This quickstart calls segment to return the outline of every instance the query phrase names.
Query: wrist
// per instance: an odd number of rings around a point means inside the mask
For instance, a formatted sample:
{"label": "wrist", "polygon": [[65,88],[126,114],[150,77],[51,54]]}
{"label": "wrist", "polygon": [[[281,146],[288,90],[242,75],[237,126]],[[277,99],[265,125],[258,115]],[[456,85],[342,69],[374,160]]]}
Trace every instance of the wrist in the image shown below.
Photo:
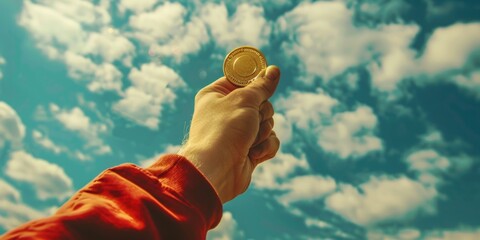
{"label": "wrist", "polygon": [[201,144],[197,144],[191,145],[187,143],[179,150],[178,154],[184,157],[188,160],[201,172],[214,188],[222,203],[226,202],[225,192],[226,188],[225,176],[228,172],[224,167],[223,160],[218,156],[218,152],[214,152],[211,148],[203,148]]}

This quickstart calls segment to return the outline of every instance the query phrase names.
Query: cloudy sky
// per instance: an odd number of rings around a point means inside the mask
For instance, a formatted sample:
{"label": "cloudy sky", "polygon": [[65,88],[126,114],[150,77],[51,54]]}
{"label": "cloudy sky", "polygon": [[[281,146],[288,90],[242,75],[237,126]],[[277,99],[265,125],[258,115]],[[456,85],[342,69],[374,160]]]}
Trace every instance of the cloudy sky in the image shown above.
{"label": "cloudy sky", "polygon": [[479,1],[429,0],[349,0],[323,1],[263,0],[223,1],[99,0],[84,1],[54,0],[1,0],[0,6],[0,234],[26,221],[51,214],[75,192],[106,168],[127,162],[145,166],[162,153],[175,153],[187,132],[195,93],[201,88],[221,76],[223,59],[231,49],[241,45],[255,46],[263,51],[269,64],[279,65],[283,74],[279,88],[272,100],[276,110],[275,127],[282,143],[277,156],[257,169],[250,188],[245,194],[225,205],[222,223],[208,235],[211,239],[480,239],[480,58],[480,5]]}

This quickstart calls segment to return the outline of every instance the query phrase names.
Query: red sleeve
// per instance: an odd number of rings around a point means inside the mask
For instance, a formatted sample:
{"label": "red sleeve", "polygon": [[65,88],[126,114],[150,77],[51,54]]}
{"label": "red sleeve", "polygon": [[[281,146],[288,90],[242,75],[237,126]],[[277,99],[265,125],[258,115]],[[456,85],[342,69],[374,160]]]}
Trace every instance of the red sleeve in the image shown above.
{"label": "red sleeve", "polygon": [[207,231],[217,225],[222,215],[222,205],[214,189],[206,179],[188,160],[178,155],[165,155],[157,163],[146,169],[142,169],[132,164],[125,164],[107,170],[78,192],[51,217],[30,222],[5,234],[1,239],[205,239]]}

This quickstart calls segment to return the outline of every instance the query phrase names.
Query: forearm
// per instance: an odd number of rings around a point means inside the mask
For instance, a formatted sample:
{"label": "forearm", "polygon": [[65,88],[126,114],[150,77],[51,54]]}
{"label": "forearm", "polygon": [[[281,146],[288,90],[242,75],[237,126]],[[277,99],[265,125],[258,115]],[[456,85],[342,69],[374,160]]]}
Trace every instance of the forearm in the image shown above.
{"label": "forearm", "polygon": [[146,170],[129,164],[123,165],[107,170],[80,191],[76,195],[60,208],[56,214],[48,218],[34,221],[26,224],[6,234],[1,238],[8,239],[15,239],[25,237],[37,239],[199,239],[205,238],[206,232],[217,224],[221,217],[222,207],[218,198],[213,189],[202,175],[185,159],[177,155],[167,155]]}

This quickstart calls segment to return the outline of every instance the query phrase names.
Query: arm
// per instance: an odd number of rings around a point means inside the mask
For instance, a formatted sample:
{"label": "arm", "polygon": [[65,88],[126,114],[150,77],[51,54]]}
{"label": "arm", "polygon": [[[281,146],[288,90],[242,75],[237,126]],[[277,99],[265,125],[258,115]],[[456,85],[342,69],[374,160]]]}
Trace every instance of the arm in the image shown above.
{"label": "arm", "polygon": [[51,217],[30,222],[4,235],[1,239],[129,239],[204,239],[207,231],[217,225],[222,215],[222,206],[213,188],[204,177],[190,162],[180,155],[165,155],[146,170],[131,164],[125,164],[107,170],[78,192]]}
{"label": "arm", "polygon": [[195,108],[188,140],[177,155],[166,155],[144,170],[133,165],[123,165],[107,170],[81,190],[51,217],[30,222],[4,235],[1,239],[204,239],[207,231],[217,225],[221,217],[222,208],[221,203],[225,203],[245,191],[249,184],[254,168],[262,162],[273,157],[279,148],[279,141],[273,130],[273,106],[268,100],[275,90],[280,76],[278,68],[269,66],[265,76],[265,71],[260,74],[254,82],[243,88],[238,88],[222,77],[199,92],[195,100]]}

